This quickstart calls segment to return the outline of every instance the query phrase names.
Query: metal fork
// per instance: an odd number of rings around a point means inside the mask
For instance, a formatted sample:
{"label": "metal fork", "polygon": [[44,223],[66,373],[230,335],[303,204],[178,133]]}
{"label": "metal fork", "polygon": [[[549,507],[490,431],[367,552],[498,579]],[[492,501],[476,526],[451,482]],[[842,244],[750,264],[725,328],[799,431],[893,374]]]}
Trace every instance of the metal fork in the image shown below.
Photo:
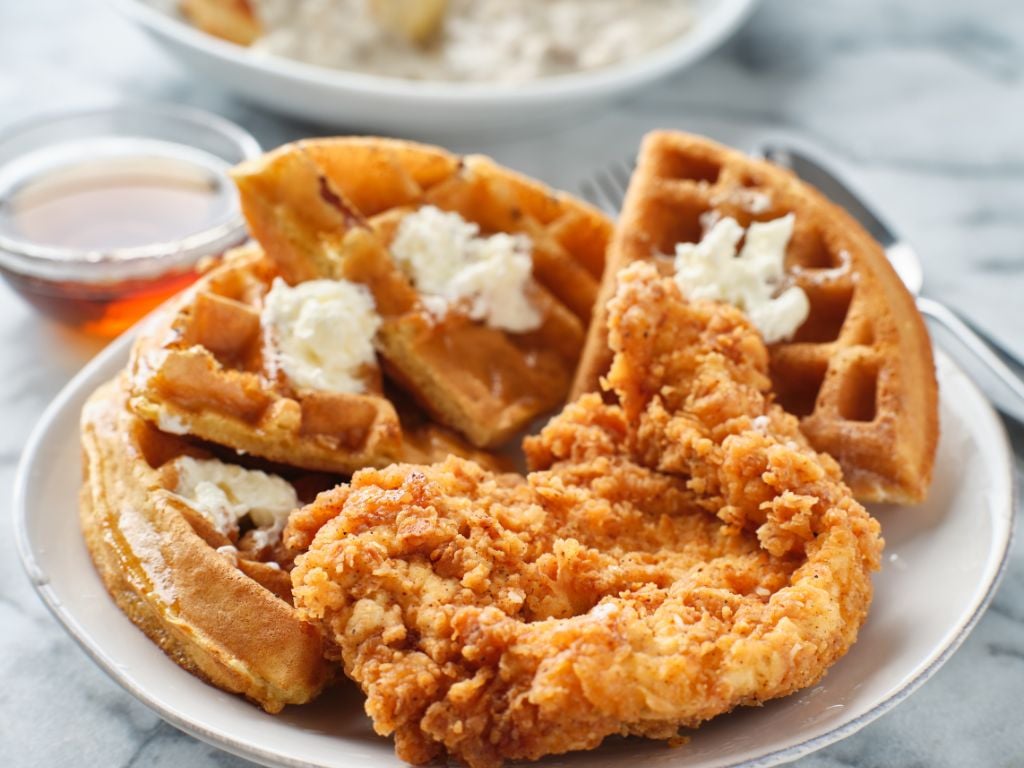
{"label": "metal fork", "polygon": [[627,157],[620,161],[614,162],[603,169],[598,169],[592,177],[581,181],[579,187],[581,195],[584,199],[612,216],[617,216],[621,209],[630,180],[636,165],[635,157]]}
{"label": "metal fork", "polygon": [[[845,184],[819,161],[811,158],[804,152],[795,148],[766,145],[758,154],[790,170],[814,185],[853,216],[881,243],[899,275],[917,300],[919,311],[940,325],[956,339],[960,348],[970,353],[970,359],[982,364],[985,374],[979,382],[986,394],[1002,413],[1024,425],[1024,382],[1006,363],[1023,370],[1024,366],[1004,348],[980,333],[945,305],[933,299],[918,296],[924,279],[920,260],[912,246],[887,225]],[[635,164],[635,159],[625,158],[597,171],[593,176],[580,182],[579,191],[584,199],[613,216],[619,215]],[[962,354],[956,358],[967,367],[972,367]]]}

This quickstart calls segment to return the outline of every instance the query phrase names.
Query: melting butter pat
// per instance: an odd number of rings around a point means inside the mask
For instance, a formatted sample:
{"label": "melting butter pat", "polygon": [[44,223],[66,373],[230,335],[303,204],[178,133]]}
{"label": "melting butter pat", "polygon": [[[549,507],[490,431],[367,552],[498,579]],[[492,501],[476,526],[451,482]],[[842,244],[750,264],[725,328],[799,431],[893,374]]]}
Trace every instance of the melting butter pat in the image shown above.
{"label": "melting butter pat", "polygon": [[[767,222],[755,222],[746,230],[733,218],[728,217],[718,220],[698,243],[680,243],[676,245],[675,264],[675,278],[683,294],[693,300],[706,299],[727,302],[744,311],[768,344],[792,337],[809,315],[810,305],[806,294],[799,286],[792,286],[780,291],[785,276],[784,261],[786,250],[793,231],[794,215],[789,215]],[[745,236],[743,247],[737,252],[738,244]]]}
{"label": "melting butter pat", "polygon": [[173,492],[184,500],[226,537],[237,533],[239,521],[247,515],[256,527],[254,534],[257,547],[272,546],[279,540],[290,513],[300,505],[294,487],[280,477],[256,470],[250,470],[213,459],[197,459],[183,455],[174,461],[178,479]]}
{"label": "melting butter pat", "polygon": [[497,234],[481,238],[477,224],[466,221],[456,213],[445,212],[433,206],[426,206],[402,218],[391,245],[391,251],[398,264],[410,278],[432,312],[443,315],[453,303],[462,305],[470,317],[491,327],[512,332],[525,332],[538,329],[543,317],[527,296],[532,271],[531,242],[525,235]]}
{"label": "melting butter pat", "polygon": [[365,286],[342,280],[311,280],[291,287],[278,277],[266,297],[262,317],[263,324],[272,331],[272,354],[277,365],[295,386],[317,390],[350,393],[365,392],[365,382],[359,373],[367,365],[377,365],[373,339],[381,323],[372,295]]}

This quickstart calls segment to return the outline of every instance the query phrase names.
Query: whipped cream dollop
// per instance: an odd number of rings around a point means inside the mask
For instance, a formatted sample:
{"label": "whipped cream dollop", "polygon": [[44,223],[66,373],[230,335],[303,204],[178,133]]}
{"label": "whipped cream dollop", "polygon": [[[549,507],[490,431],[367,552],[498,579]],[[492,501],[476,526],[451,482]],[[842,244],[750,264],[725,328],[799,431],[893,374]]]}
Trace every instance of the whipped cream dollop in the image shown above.
{"label": "whipped cream dollop", "polygon": [[263,325],[272,331],[272,353],[277,365],[295,386],[317,390],[350,393],[365,392],[365,381],[358,375],[364,366],[377,364],[373,339],[381,323],[372,294],[365,286],[343,280],[313,280],[290,286],[277,277],[265,299],[262,315]]}
{"label": "whipped cream dollop", "polygon": [[[794,285],[780,291],[785,278],[784,263],[785,253],[793,232],[794,216],[790,214],[771,221],[753,223],[745,230],[734,218],[728,217],[717,220],[698,243],[680,243],[676,245],[675,264],[675,279],[684,295],[693,300],[706,299],[727,302],[744,311],[768,344],[791,338],[808,316],[810,308],[808,297],[800,287]],[[742,238],[744,246],[736,253]]]}
{"label": "whipped cream dollop", "polygon": [[280,477],[257,470],[251,470],[214,459],[198,459],[184,455],[174,461],[178,481],[173,492],[184,500],[226,537],[237,533],[240,520],[248,515],[254,526],[254,542],[257,547],[272,546],[279,540],[290,513],[300,505],[294,486]]}
{"label": "whipped cream dollop", "polygon": [[513,332],[525,332],[537,329],[542,323],[541,314],[526,295],[532,271],[532,243],[526,235],[500,233],[481,238],[479,227],[456,213],[443,211],[433,206],[426,206],[402,218],[391,245],[391,253],[420,293],[426,306],[435,314],[443,315],[453,303],[462,305],[470,317],[491,327]]}

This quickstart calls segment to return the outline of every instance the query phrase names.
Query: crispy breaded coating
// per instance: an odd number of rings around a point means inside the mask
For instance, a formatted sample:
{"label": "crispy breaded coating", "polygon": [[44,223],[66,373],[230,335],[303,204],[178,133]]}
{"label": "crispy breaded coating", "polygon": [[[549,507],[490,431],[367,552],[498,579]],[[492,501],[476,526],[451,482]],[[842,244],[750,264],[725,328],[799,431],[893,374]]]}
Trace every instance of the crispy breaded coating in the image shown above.
{"label": "crispy breaded coating", "polygon": [[770,402],[764,345],[740,312],[725,306],[685,302],[674,285],[643,264],[625,271],[610,312],[610,338],[617,357],[608,378],[622,405],[608,406],[595,395],[582,397],[524,445],[532,471],[527,477],[493,474],[459,458],[434,466],[400,465],[362,472],[293,516],[286,534],[290,547],[307,548],[293,571],[294,598],[303,616],[321,626],[334,654],[367,695],[367,709],[379,734],[394,734],[399,757],[419,764],[445,752],[476,768],[596,746],[609,734],[631,734],[663,739],[739,705],[755,704],[815,683],[854,641],[871,599],[870,571],[877,569],[882,545],[878,525],[850,495],[834,462],[809,450],[793,419]]}

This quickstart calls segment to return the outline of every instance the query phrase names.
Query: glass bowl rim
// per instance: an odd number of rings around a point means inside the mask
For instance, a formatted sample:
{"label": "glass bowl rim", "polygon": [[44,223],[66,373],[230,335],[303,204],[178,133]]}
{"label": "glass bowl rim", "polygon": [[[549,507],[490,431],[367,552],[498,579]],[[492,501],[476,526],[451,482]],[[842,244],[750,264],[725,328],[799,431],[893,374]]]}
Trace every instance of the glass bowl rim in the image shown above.
{"label": "glass bowl rim", "polygon": [[[18,273],[31,275],[47,268],[70,264],[86,267],[90,265],[117,265],[130,271],[152,265],[158,261],[162,264],[184,265],[238,244],[245,239],[246,223],[240,211],[235,211],[224,220],[198,232],[175,239],[134,246],[101,249],[46,245],[0,233],[0,265]],[[247,130],[225,118],[194,107],[156,103],[120,102],[112,105],[70,110],[48,110],[15,122],[0,132],[0,147],[53,124],[119,114],[130,115],[147,119],[174,118],[228,141],[244,161],[259,156],[263,151],[259,143]],[[183,140],[176,143],[186,147],[192,146]],[[120,133],[112,131],[111,135],[116,138]]]}

